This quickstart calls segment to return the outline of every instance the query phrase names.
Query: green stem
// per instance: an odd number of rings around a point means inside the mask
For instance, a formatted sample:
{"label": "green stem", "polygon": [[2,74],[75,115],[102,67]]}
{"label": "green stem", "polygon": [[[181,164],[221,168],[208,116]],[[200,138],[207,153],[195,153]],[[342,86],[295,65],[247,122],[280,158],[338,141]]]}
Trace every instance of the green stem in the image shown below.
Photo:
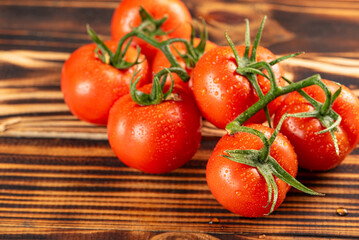
{"label": "green stem", "polygon": [[191,44],[188,40],[180,38],[172,38],[162,42],[164,44],[170,45],[171,44],[178,42],[184,43],[187,51],[191,56],[197,57],[197,55],[194,49],[193,44]]}
{"label": "green stem", "polygon": [[287,59],[298,56],[299,55],[305,53],[303,52],[298,52],[296,53],[284,56],[281,57],[274,60],[269,63],[272,66]]}
{"label": "green stem", "polygon": [[[259,99],[263,98],[264,96],[264,95],[261,88],[260,89],[259,83],[258,83],[256,74],[248,74],[247,78],[251,83],[258,95]],[[267,121],[269,125],[270,128],[271,126],[271,122],[269,110],[267,104],[264,108],[265,116],[266,114]]]}
{"label": "green stem", "polygon": [[[142,21],[140,25],[122,37],[118,44],[118,47],[115,54],[110,51],[109,52],[111,59],[111,64],[125,68],[130,64],[122,64],[122,60],[131,41],[130,38],[136,37],[162,51],[170,63],[172,67],[181,67],[175,56],[172,53],[170,49],[170,45],[176,42],[181,42],[185,45],[187,52],[184,58],[180,55],[185,61],[187,66],[192,67],[195,65],[204,52],[208,36],[205,23],[203,20],[203,31],[200,32],[201,40],[197,47],[192,46],[195,33],[194,27],[192,26],[191,40],[190,41],[180,38],[171,38],[161,42],[156,40],[156,36],[160,36],[167,35],[167,33],[162,31],[161,27],[167,19],[167,15],[161,19],[157,20],[141,6],[139,12]],[[189,76],[187,72],[185,73],[182,71],[179,77],[185,82],[189,80]],[[98,45],[108,53],[107,47],[101,41]],[[129,43],[123,51],[122,48],[125,43],[130,39]],[[131,65],[131,66],[138,63],[136,62]],[[137,52],[140,52],[139,48]],[[90,36],[91,32],[89,32]]]}
{"label": "green stem", "polygon": [[[142,19],[142,23],[136,28],[122,37],[118,44],[117,50],[114,54],[88,25],[87,29],[88,33],[95,42],[100,49],[107,53],[111,60],[111,64],[115,66],[119,65],[118,63],[122,60],[131,42],[133,37],[136,37],[143,40],[149,44],[162,51],[170,63],[172,67],[181,67],[176,58],[172,53],[170,49],[170,45],[176,42],[180,42],[184,43],[189,54],[194,57],[198,60],[197,54],[192,45],[188,40],[180,38],[175,38],[160,42],[156,40],[153,36],[148,35],[146,31],[147,28],[153,26],[153,33],[159,33],[161,36],[160,26],[166,21],[166,17],[159,20],[155,20],[146,10],[141,7],[139,11]],[[188,81],[189,77],[188,72],[184,73],[185,70],[181,72],[180,77],[183,81]],[[123,46],[129,40],[124,50],[122,50]],[[128,64],[124,64],[125,68]],[[140,51],[138,48],[138,52]]]}
{"label": "green stem", "polygon": [[168,69],[172,74],[172,72],[175,73],[182,79],[188,75],[187,71],[184,69],[180,67],[170,67],[169,69],[165,68],[159,71],[156,75],[161,76],[166,73],[168,73]]}
{"label": "green stem", "polygon": [[286,114],[283,115],[274,131],[269,140],[269,144],[272,145],[275,140],[275,139],[279,133],[282,125],[284,121],[288,116],[287,112]]}
{"label": "green stem", "polygon": [[121,56],[121,52],[123,45],[127,40],[128,39],[133,37],[134,36],[134,32],[130,32],[127,34],[122,38],[121,39],[118,44],[118,46],[114,56],[113,55],[113,60],[114,62],[118,62],[118,60],[123,56]]}
{"label": "green stem", "polygon": [[237,69],[240,68],[246,67],[245,66],[245,64],[241,57],[239,55],[236,49],[235,45],[229,36],[227,32],[225,32],[225,37],[227,41],[227,42],[231,49],[234,55],[237,65]]}
{"label": "green stem", "polygon": [[[245,33],[245,51],[243,57],[244,58],[245,58],[247,62],[249,59],[249,54],[251,42],[250,38],[250,34],[249,21],[248,19],[245,19],[246,28]],[[228,39],[226,35],[227,41]]]}
{"label": "green stem", "polygon": [[[304,91],[301,89],[297,90],[297,92],[309,102],[314,108],[318,108],[320,107],[320,103],[311,97]],[[292,84],[293,82],[288,79],[284,77],[281,78],[284,79],[287,83]]]}
{"label": "green stem", "polygon": [[261,132],[255,129],[248,127],[242,126],[238,126],[230,133],[233,134],[237,132],[243,132],[252,134],[260,138],[263,143],[263,146],[261,150],[260,149],[259,159],[258,159],[261,163],[265,163],[266,162],[269,155],[270,147],[269,141],[268,140],[266,136]]}
{"label": "green stem", "polygon": [[256,54],[257,50],[261,37],[262,32],[263,30],[264,24],[266,20],[266,16],[265,15],[262,21],[258,31],[255,39],[253,45],[250,59],[252,63],[256,61]]}
{"label": "green stem", "polygon": [[[316,108],[320,108],[319,110],[320,114],[325,115],[326,115],[331,108],[332,102],[334,101],[332,101],[335,96],[333,97],[330,91],[324,83],[325,82],[320,81],[315,84],[322,88],[326,96],[326,99],[324,103],[323,104],[317,101],[311,97],[304,91],[301,89],[300,89],[296,91],[300,94],[309,102]],[[284,80],[291,84],[294,84],[290,80],[284,77],[282,77]]]}
{"label": "green stem", "polygon": [[[136,29],[131,32],[127,34],[123,37],[119,43],[119,50],[126,40],[132,37],[136,37],[141,39],[148,43],[149,44],[161,50],[171,64],[171,67],[175,67],[182,68],[173,54],[170,49],[170,44],[171,44],[175,42],[181,42],[185,44],[188,50],[193,50],[193,48],[190,43],[186,40],[185,39],[177,38],[170,39],[160,42],[155,39],[148,36],[142,32]],[[189,76],[187,72],[183,70],[179,77],[185,82],[189,80]],[[119,57],[119,51],[118,49],[115,55],[115,59]]]}
{"label": "green stem", "polygon": [[249,68],[256,68],[254,69],[263,68],[266,70],[267,70],[269,76],[264,75],[264,77],[265,77],[270,81],[271,87],[277,88],[278,86],[277,81],[276,83],[275,75],[271,66],[270,63],[269,63],[262,61],[260,62],[256,62],[248,65]]}
{"label": "green stem", "polygon": [[[276,98],[278,97],[297,90],[313,85],[318,85],[322,87],[322,83],[321,78],[319,74],[317,74],[298,82],[295,82],[291,84],[284,87],[275,86],[270,89],[268,93],[245,111],[235,118],[232,122],[237,122],[237,124],[233,124],[229,123],[226,127],[227,131],[231,133],[231,131],[230,127],[238,124],[239,126],[245,123],[246,121]],[[325,89],[326,87],[324,83]]]}

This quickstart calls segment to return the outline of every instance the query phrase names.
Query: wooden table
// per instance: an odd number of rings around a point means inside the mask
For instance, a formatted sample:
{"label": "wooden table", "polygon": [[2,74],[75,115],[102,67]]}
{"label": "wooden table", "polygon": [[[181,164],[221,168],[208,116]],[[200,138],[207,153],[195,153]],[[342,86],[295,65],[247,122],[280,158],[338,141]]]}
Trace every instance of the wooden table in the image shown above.
{"label": "wooden table", "polygon": [[[359,151],[358,147],[337,169],[322,173],[311,173],[301,169],[298,179],[308,186],[327,195],[323,197],[315,197],[291,190],[282,206],[271,215],[257,219],[243,218],[229,212],[219,205],[210,193],[205,180],[205,168],[206,162],[221,132],[206,126],[203,130],[203,140],[200,150],[188,164],[172,173],[160,175],[148,175],[126,167],[116,158],[107,141],[106,129],[79,121],[71,114],[64,103],[60,87],[60,73],[62,65],[72,51],[90,40],[84,29],[88,22],[104,38],[109,38],[111,16],[118,2],[114,0],[61,0],[57,1],[35,0],[0,0],[0,235],[0,239],[149,239],[194,239],[198,240],[231,239],[359,239]],[[316,73],[349,86],[358,94],[359,55],[359,1],[261,0],[228,1],[206,0],[194,1],[186,0],[186,4],[195,18],[202,16],[208,24],[210,39],[219,44],[225,44],[223,33],[226,29],[236,43],[243,44],[244,32],[244,19],[249,17],[254,35],[263,16],[268,16],[262,43],[276,54],[281,55],[304,50],[305,55],[287,61],[284,67],[287,77],[299,80]],[[340,207],[347,208],[349,215],[339,216],[335,211]]]}

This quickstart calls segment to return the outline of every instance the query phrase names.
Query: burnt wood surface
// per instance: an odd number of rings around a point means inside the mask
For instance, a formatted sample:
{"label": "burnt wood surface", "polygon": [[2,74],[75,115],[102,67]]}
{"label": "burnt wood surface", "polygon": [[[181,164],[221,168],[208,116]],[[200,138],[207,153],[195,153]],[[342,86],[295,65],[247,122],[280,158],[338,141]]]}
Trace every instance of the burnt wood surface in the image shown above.
{"label": "burnt wood surface", "polygon": [[[258,219],[243,218],[228,211],[218,204],[208,189],[205,178],[206,162],[222,131],[205,122],[201,147],[192,160],[184,166],[168,174],[156,175],[145,174],[127,167],[116,158],[107,141],[106,128],[83,122],[72,116],[64,102],[60,87],[61,66],[71,52],[80,46],[90,42],[85,30],[88,23],[104,38],[109,38],[111,16],[119,1],[79,0],[61,0],[57,1],[37,0],[0,0],[0,239],[120,239],[167,240],[178,239],[193,240],[282,239],[359,239],[359,152],[358,148],[337,168],[327,172],[313,173],[300,169],[298,179],[310,188],[326,193],[326,197],[313,197],[292,189],[279,209],[272,214]],[[325,78],[342,83],[359,95],[359,1],[342,0],[312,1],[279,0],[267,1],[246,0],[242,1],[185,0],[194,18],[203,17],[208,24],[209,38],[220,45],[225,45],[224,30],[228,32],[235,43],[242,44],[244,39],[244,19],[249,18],[253,37],[263,16],[268,16],[261,44],[279,56],[298,51],[307,53],[282,64],[287,77],[297,81],[318,72]],[[348,215],[340,216],[335,212],[341,207],[347,209]]]}

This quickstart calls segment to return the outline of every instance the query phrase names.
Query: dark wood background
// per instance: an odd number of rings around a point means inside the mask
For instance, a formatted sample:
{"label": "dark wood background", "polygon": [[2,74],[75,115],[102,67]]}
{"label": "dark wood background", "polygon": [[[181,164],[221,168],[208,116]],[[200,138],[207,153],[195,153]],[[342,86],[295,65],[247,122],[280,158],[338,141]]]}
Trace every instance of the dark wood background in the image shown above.
{"label": "dark wood background", "polygon": [[[60,88],[60,73],[62,65],[72,51],[82,45],[90,42],[85,30],[86,24],[90,24],[104,38],[109,38],[111,16],[119,1],[79,0],[0,0],[0,239],[139,239],[144,240],[183,239],[187,240],[282,239],[359,239],[359,151],[358,147],[337,169],[322,173],[311,173],[301,169],[298,179],[308,186],[327,195],[323,197],[309,196],[292,189],[282,206],[271,215],[256,219],[243,218],[229,212],[219,205],[210,193],[205,180],[205,168],[206,162],[219,136],[223,133],[206,124],[202,131],[204,136],[200,150],[188,164],[172,173],[160,175],[148,175],[126,167],[115,157],[107,142],[106,129],[82,122],[73,117],[64,103]],[[308,0],[255,0],[232,1],[202,0],[185,0],[194,18],[202,16],[208,24],[210,39],[219,44],[225,44],[224,33],[226,29],[234,41],[239,44],[243,43],[244,33],[244,18],[250,19],[253,37],[263,16],[268,16],[262,43],[278,56],[303,50],[306,54],[285,62],[286,76],[295,80],[317,73],[348,86],[359,95],[359,1],[341,0],[312,1]],[[335,211],[340,207],[347,208],[349,215],[340,217]]]}

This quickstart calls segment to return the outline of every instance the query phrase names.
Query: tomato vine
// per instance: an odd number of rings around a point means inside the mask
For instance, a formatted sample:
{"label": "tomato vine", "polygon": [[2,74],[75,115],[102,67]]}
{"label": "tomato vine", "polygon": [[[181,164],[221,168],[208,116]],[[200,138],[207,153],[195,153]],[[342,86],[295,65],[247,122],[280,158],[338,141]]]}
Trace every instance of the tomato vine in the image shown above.
{"label": "tomato vine", "polygon": [[[263,147],[258,150],[252,149],[238,150],[225,150],[222,156],[235,162],[240,163],[256,168],[263,177],[267,185],[268,195],[268,202],[266,207],[271,204],[269,213],[273,211],[277,202],[278,190],[274,177],[275,176],[290,185],[306,193],[314,195],[323,195],[308,188],[299,182],[282,167],[270,154],[270,148],[277,136],[285,119],[289,117],[301,118],[316,117],[325,128],[316,134],[321,134],[329,132],[333,141],[336,154],[339,155],[339,148],[335,133],[341,121],[341,116],[332,109],[332,105],[341,93],[341,87],[332,94],[321,78],[319,73],[299,81],[293,82],[286,78],[282,77],[288,84],[284,86],[279,86],[272,67],[277,64],[290,58],[298,56],[301,52],[291,54],[277,58],[269,62],[257,61],[257,53],[266,17],[264,17],[261,23],[252,46],[250,37],[249,20],[244,21],[246,25],[245,36],[245,48],[243,58],[239,55],[233,42],[226,31],[225,37],[233,53],[236,65],[235,73],[247,78],[258,96],[259,100],[237,116],[225,128],[230,136],[240,132],[244,132],[257,136],[263,142]],[[186,54],[181,54],[177,51],[178,55],[184,59],[187,67],[194,68],[204,52],[208,36],[205,22],[203,21],[203,28],[200,32],[200,42],[195,48],[193,40],[196,34],[194,26],[192,25],[191,39],[175,38],[168,38],[162,41],[157,41],[156,36],[162,36],[168,34],[160,28],[166,22],[167,17],[156,19],[147,12],[144,8],[140,7],[139,12],[142,21],[139,26],[134,28],[120,39],[116,52],[111,51],[89,26],[87,31],[97,46],[95,52],[102,61],[119,69],[125,69],[140,63],[139,57],[142,50],[137,46],[137,58],[132,62],[125,61],[124,56],[135,36],[163,52],[170,63],[170,67],[160,71],[153,77],[152,92],[148,94],[135,89],[140,78],[134,79],[139,72],[135,72],[131,81],[130,92],[133,101],[142,106],[159,104],[170,96],[174,85],[174,81],[171,75],[172,82],[168,90],[164,92],[165,83],[168,74],[175,73],[186,83],[190,78],[188,72],[181,66],[171,50],[174,43],[183,43],[186,49]],[[260,131],[242,125],[260,110],[264,109],[267,121],[271,128],[271,118],[268,108],[268,104],[278,97],[296,91],[308,101],[313,107],[314,111],[291,114],[284,114],[280,120],[272,135],[268,138]],[[324,91],[325,99],[323,103],[316,100],[301,89],[313,85],[317,85]],[[260,75],[269,80],[271,89],[264,95],[256,75]]]}

